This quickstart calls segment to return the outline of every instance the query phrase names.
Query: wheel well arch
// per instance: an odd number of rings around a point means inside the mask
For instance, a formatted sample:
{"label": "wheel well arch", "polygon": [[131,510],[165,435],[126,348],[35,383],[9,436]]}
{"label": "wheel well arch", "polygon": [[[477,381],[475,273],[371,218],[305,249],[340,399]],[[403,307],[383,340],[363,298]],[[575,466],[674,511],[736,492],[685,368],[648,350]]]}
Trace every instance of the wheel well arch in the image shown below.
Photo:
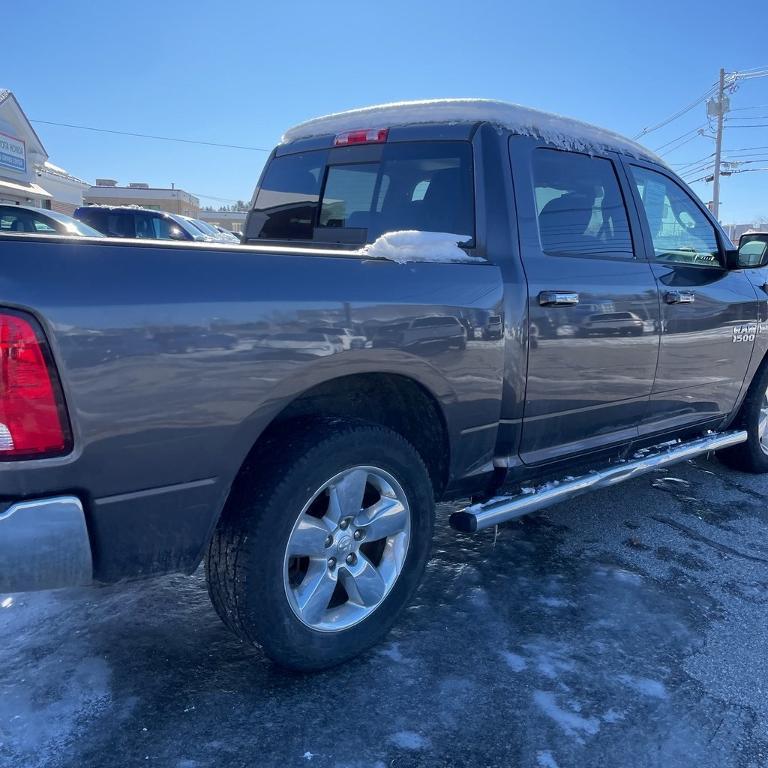
{"label": "wheel well arch", "polygon": [[351,374],[326,380],[311,387],[295,397],[275,415],[257,439],[243,463],[245,467],[264,443],[271,442],[282,433],[290,422],[313,417],[332,417],[357,418],[387,427],[400,434],[416,448],[428,469],[436,498],[440,497],[448,484],[450,468],[450,439],[446,419],[441,406],[434,394],[418,381],[402,374],[365,372]]}

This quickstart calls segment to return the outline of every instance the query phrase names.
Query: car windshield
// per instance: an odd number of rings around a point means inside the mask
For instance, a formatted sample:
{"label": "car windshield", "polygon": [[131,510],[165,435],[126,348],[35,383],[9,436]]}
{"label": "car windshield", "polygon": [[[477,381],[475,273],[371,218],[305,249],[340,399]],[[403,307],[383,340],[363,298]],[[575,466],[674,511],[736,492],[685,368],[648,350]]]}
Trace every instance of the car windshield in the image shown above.
{"label": "car windshield", "polygon": [[193,224],[206,234],[212,236],[219,237],[221,233],[215,228],[209,224],[201,220],[197,219],[190,219]]}
{"label": "car windshield", "polygon": [[50,210],[46,210],[44,215],[62,224],[67,231],[81,236],[94,237],[104,237],[104,235],[83,222],[66,215]]}

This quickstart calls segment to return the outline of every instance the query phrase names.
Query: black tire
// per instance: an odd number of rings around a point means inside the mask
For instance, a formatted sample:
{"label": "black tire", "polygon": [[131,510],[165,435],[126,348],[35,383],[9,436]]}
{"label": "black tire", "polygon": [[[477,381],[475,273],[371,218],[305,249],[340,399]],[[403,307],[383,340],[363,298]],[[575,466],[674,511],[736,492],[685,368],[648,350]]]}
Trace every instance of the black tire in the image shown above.
{"label": "black tire", "polygon": [[768,454],[761,445],[759,433],[760,412],[768,389],[768,361],[763,361],[753,380],[737,417],[732,425],[732,429],[746,429],[749,438],[745,442],[717,452],[718,459],[728,467],[745,472],[760,474],[768,472]]}
{"label": "black tire", "polygon": [[[350,659],[381,640],[411,599],[420,582],[430,553],[434,515],[434,499],[429,474],[420,455],[402,436],[389,429],[357,420],[323,419],[292,424],[281,436],[267,440],[237,480],[209,547],[205,563],[210,597],[220,617],[243,641],[259,645],[271,659],[284,668],[302,671],[321,670]],[[286,549],[291,532],[304,506],[323,485],[341,471],[361,465],[371,465],[382,469],[395,478],[404,492],[410,509],[410,539],[400,573],[381,603],[362,621],[338,632],[319,631],[302,622],[291,607],[283,580]]]}

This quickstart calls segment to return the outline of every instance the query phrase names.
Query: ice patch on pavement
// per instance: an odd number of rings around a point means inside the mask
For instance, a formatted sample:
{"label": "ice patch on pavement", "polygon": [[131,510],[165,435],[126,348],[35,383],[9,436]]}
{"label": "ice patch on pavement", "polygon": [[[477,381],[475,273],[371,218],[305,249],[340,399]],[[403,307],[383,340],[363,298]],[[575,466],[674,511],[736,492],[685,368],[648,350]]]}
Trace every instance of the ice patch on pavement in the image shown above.
{"label": "ice patch on pavement", "polygon": [[405,663],[406,661],[400,650],[399,643],[393,642],[386,647],[378,649],[378,655],[386,657],[397,663]]}
{"label": "ice patch on pavement", "polygon": [[545,597],[539,597],[538,602],[543,605],[550,608],[560,608],[573,607],[575,604],[570,600],[562,598],[552,597],[547,596]]}
{"label": "ice patch on pavement", "polygon": [[527,663],[523,657],[510,651],[502,651],[501,656],[512,671],[516,672],[520,672],[526,669]]}
{"label": "ice patch on pavement", "polygon": [[389,741],[399,747],[408,750],[421,750],[430,747],[430,741],[416,732],[408,730],[402,730],[390,736]]}
{"label": "ice patch on pavement", "polygon": [[559,768],[558,764],[552,754],[550,750],[537,751],[536,758],[538,768]]}
{"label": "ice patch on pavement", "polygon": [[611,708],[602,715],[601,718],[604,722],[611,724],[617,723],[623,721],[626,717],[625,713],[619,711],[613,708]]}
{"label": "ice patch on pavement", "polygon": [[471,236],[441,232],[426,232],[414,230],[404,230],[384,233],[372,243],[360,249],[360,254],[368,258],[384,259],[403,264],[411,262],[469,262],[484,263],[483,259],[468,255],[458,244],[471,240]]}
{"label": "ice patch on pavement", "polygon": [[528,644],[524,647],[529,656],[533,658],[536,670],[545,677],[551,680],[557,679],[561,672],[573,672],[576,668],[575,662],[568,657],[568,649],[566,645],[555,643],[546,643],[544,644]]}
{"label": "ice patch on pavement", "polygon": [[679,478],[666,476],[668,477],[659,478],[652,481],[651,485],[656,488],[668,490],[677,490],[690,487],[691,483],[689,481]]}
{"label": "ice patch on pavement", "polygon": [[665,686],[663,682],[644,677],[638,677],[625,674],[621,674],[617,679],[626,686],[645,696],[660,699],[667,699],[668,695]]}
{"label": "ice patch on pavement", "polygon": [[600,731],[600,721],[595,717],[585,717],[576,712],[558,706],[556,695],[551,692],[538,690],[533,693],[533,702],[569,736],[576,738],[579,742],[583,743],[582,735],[594,736]]}
{"label": "ice patch on pavement", "polygon": [[[109,667],[104,659],[94,657],[82,659],[71,669],[63,668],[62,659],[53,654],[39,660],[30,678],[3,685],[0,697],[0,722],[4,723],[3,738],[6,748],[11,747],[17,765],[32,766],[48,766],[64,747],[71,743],[80,724],[93,723],[112,703],[109,681],[111,676]],[[59,681],[54,691],[49,687]]]}

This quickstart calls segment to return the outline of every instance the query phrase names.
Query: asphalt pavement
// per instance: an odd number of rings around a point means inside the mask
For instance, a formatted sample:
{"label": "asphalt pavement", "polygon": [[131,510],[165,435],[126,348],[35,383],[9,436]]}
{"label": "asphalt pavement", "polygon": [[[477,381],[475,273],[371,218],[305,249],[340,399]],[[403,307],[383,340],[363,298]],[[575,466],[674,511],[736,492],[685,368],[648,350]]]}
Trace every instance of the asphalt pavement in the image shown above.
{"label": "asphalt pavement", "polygon": [[0,597],[0,766],[18,768],[72,768],[277,766],[375,768],[418,766],[501,766],[512,768],[762,767],[768,765],[768,478],[735,473],[711,460],[700,459],[558,506],[527,519],[469,537],[447,528],[448,505],[442,505],[434,555],[417,599],[382,645],[335,670],[308,676],[289,675],[274,667],[258,650],[242,645],[221,624],[208,601],[202,573],[110,587]]}

